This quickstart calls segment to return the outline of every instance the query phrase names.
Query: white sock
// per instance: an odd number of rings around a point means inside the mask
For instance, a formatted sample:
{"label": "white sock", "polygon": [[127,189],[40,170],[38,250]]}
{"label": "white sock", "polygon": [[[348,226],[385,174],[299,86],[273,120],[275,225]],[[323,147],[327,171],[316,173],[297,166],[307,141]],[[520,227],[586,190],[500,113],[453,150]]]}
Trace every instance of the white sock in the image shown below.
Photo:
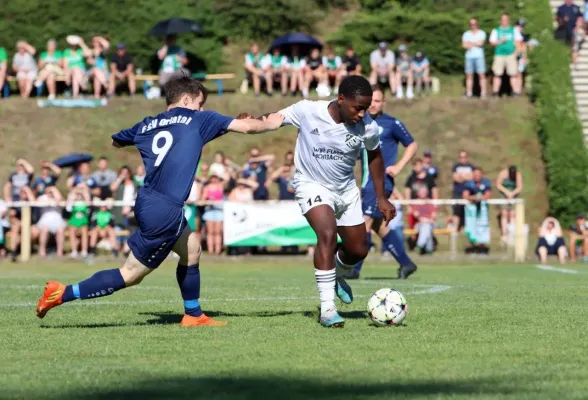
{"label": "white sock", "polygon": [[335,268],[329,270],[321,270],[315,269],[315,277],[317,284],[319,294],[321,309],[321,315],[327,311],[332,309],[336,309],[334,300],[335,298],[335,283],[336,275]]}
{"label": "white sock", "polygon": [[349,265],[342,262],[339,256],[339,253],[337,252],[334,258],[335,262],[334,262],[336,269],[336,276],[339,277],[346,273],[348,271],[352,269],[353,269],[354,265]]}

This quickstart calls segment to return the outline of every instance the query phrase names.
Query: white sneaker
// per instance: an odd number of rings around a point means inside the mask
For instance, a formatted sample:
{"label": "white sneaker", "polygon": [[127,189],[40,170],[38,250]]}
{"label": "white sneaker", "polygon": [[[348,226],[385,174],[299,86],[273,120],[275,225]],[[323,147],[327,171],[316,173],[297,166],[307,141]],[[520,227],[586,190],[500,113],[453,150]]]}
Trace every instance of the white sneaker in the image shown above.
{"label": "white sneaker", "polygon": [[77,259],[78,257],[78,253],[79,252],[75,251],[71,253],[70,256],[73,259]]}
{"label": "white sneaker", "polygon": [[396,95],[397,99],[403,99],[404,97],[403,91],[400,89],[398,89]]}
{"label": "white sneaker", "polygon": [[50,94],[48,97],[48,100],[55,100],[56,96],[54,94]]}

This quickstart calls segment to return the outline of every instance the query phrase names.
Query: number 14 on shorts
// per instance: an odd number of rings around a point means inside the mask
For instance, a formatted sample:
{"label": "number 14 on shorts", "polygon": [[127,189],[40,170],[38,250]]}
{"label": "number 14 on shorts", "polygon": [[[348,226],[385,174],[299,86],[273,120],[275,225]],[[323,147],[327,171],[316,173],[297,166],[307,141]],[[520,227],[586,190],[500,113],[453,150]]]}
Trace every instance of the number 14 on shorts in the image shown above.
{"label": "number 14 on shorts", "polygon": [[312,204],[321,203],[322,201],[320,195],[317,195],[314,199],[310,198],[307,200],[307,204],[310,206],[314,205]]}

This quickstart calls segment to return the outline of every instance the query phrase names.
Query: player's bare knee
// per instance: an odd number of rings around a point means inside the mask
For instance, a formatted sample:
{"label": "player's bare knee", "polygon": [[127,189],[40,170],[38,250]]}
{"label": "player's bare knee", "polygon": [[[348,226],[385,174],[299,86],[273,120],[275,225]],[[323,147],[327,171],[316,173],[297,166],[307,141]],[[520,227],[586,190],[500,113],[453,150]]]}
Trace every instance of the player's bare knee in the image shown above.
{"label": "player's bare knee", "polygon": [[367,257],[369,251],[367,243],[361,243],[359,242],[345,248],[346,256],[359,262]]}
{"label": "player's bare knee", "polygon": [[146,275],[147,276],[152,270],[152,269],[144,265],[134,257],[132,253],[131,253],[128,258],[124,265],[120,269],[121,275],[123,278],[126,287],[134,286],[140,283]]}
{"label": "player's bare knee", "polygon": [[337,233],[336,229],[326,228],[317,233],[317,244],[320,245],[335,249],[337,244]]}
{"label": "player's bare knee", "polygon": [[188,248],[188,258],[186,266],[187,265],[193,265],[199,263],[200,258],[201,254],[201,248],[200,244],[197,242],[193,244],[191,244]]}

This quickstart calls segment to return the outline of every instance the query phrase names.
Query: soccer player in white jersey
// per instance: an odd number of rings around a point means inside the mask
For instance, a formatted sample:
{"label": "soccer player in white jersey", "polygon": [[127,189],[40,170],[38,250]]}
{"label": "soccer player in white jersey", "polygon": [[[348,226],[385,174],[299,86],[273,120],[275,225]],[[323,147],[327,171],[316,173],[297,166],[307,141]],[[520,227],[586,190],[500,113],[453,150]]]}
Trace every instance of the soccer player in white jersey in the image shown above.
{"label": "soccer player in white jersey", "polygon": [[[314,255],[315,277],[317,282],[321,306],[319,322],[326,327],[342,327],[345,321],[338,313],[334,302],[335,294],[345,303],[350,304],[353,299],[352,290],[342,277],[368,254],[366,229],[362,211],[360,194],[354,174],[354,167],[362,146],[366,147],[370,173],[374,182],[378,207],[386,223],[395,216],[395,208],[387,199],[384,184],[384,163],[379,146],[379,126],[366,114],[372,100],[372,89],[367,79],[360,76],[349,76],[342,81],[337,99],[332,101],[301,101],[278,112],[284,117],[283,125],[295,125],[299,130],[295,153],[295,175],[292,183],[295,190],[295,198],[308,222],[317,235],[317,245]],[[336,252],[337,234],[342,238],[342,247]]]}

